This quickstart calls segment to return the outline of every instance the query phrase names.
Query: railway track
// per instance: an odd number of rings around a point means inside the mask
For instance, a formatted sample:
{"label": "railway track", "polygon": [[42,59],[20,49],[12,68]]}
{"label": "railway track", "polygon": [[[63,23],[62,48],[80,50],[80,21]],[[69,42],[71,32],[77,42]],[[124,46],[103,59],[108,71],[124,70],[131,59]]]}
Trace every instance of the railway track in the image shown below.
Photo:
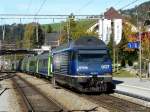
{"label": "railway track", "polygon": [[147,107],[131,102],[124,99],[121,99],[110,94],[98,94],[94,95],[88,94],[75,93],[71,90],[69,90],[63,87],[60,87],[68,91],[73,93],[74,94],[78,95],[87,99],[88,100],[97,104],[101,107],[102,107],[110,111],[111,112],[150,112],[150,108],[148,107]]}
{"label": "railway track", "polygon": [[9,74],[5,72],[6,73],[1,73],[0,71],[0,81],[1,81],[5,79],[11,78],[15,76],[15,74]]}
{"label": "railway track", "polygon": [[94,102],[102,107],[107,109],[111,112],[150,112],[150,108],[142,106],[143,105],[139,105],[126,100],[121,99],[107,94],[102,94],[100,95],[81,95],[84,97],[92,101],[93,102]]}
{"label": "railway track", "polygon": [[[61,88],[59,85],[56,87],[64,89],[69,92],[71,92],[71,93],[85,98],[97,104],[102,107],[107,109],[111,112],[150,112],[150,108],[134,103],[123,99],[121,99],[117,97],[113,96],[109,94],[101,94],[91,95],[83,94],[76,92],[73,91],[61,86]],[[52,83],[50,81],[43,79],[41,79],[48,83]]]}
{"label": "railway track", "polygon": [[[107,109],[111,112],[150,112],[150,108],[148,107],[147,107],[131,102],[124,99],[121,99],[110,94],[97,94],[96,92],[96,95],[89,94],[85,94],[75,91],[72,89],[71,90],[66,88],[63,86],[56,85],[59,87],[57,88],[61,88],[65,89],[65,90],[77,95],[78,95],[87,99],[99,105],[99,106]],[[47,80],[43,79],[44,80],[47,82],[48,82]]]}
{"label": "railway track", "polygon": [[[96,96],[94,92],[93,95],[91,94],[84,94],[79,92],[79,94],[76,90],[76,93],[72,88],[71,90],[66,88],[63,86],[60,87],[58,84],[58,88],[62,88],[72,93],[80,96],[86,98],[86,99],[91,101],[99,105],[99,106],[107,109],[111,112],[150,112],[150,108],[148,107],[146,107],[142,105],[136,104],[138,103],[131,102],[127,100],[119,98],[110,94],[97,94],[96,92]],[[47,83],[49,81],[47,81],[44,79]]]}
{"label": "railway track", "polygon": [[30,83],[18,76],[14,77],[13,76],[12,80],[15,86],[15,87],[19,92],[23,99],[25,105],[22,107],[27,108],[23,110],[27,110],[29,112],[63,112],[66,110],[63,110],[61,106],[56,102],[52,99],[48,98],[47,96],[42,93],[32,85]]}

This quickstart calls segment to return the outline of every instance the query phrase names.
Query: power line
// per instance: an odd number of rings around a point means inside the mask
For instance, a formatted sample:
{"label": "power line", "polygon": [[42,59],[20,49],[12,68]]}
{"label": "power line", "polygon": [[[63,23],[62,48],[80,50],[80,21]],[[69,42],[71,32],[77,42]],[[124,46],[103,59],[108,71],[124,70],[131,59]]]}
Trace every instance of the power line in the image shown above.
{"label": "power line", "polygon": [[36,15],[40,12],[47,0],[43,0],[42,4],[41,5],[35,15]]}
{"label": "power line", "polygon": [[140,0],[136,0],[126,5],[119,9],[121,10],[128,7],[133,4],[139,1]]}
{"label": "power line", "polygon": [[27,12],[28,12],[31,6],[32,2],[32,0],[30,0],[27,8]]}
{"label": "power line", "polygon": [[117,4],[116,2],[114,6],[117,6],[119,4],[121,4],[119,3],[123,1],[121,0],[117,2]]}
{"label": "power line", "polygon": [[86,7],[95,0],[89,0],[88,2],[81,7],[75,12],[78,12],[82,10],[82,9]]}
{"label": "power line", "polygon": [[[10,17],[6,18],[8,17],[2,17],[4,18],[0,18],[1,19],[16,20],[14,19],[18,20],[22,19],[20,20],[25,19],[34,19],[35,17]],[[55,18],[51,17],[36,17],[37,20],[38,19],[67,19],[64,17],[53,17]]]}
{"label": "power line", "polygon": [[[37,15],[33,14],[10,14],[4,13],[6,14],[0,14],[1,19],[2,18],[7,17],[19,17],[17,16],[24,17],[35,17],[33,16],[40,17],[67,17],[71,15],[66,14],[58,14],[54,15],[44,14],[45,15],[41,14],[35,14]],[[93,15],[88,14],[90,15],[86,14],[85,15],[83,14],[78,14],[73,16],[83,17],[87,17],[96,16],[102,16],[98,14],[91,14]]]}

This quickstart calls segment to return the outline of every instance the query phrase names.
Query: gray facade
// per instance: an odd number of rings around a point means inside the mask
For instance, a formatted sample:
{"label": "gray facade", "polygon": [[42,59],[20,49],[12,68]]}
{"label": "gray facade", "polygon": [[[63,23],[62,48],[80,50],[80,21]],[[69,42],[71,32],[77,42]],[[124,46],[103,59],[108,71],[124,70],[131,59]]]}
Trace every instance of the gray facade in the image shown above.
{"label": "gray facade", "polygon": [[59,39],[60,33],[56,32],[51,32],[53,33],[46,33],[45,36],[45,40],[44,44],[48,46],[55,47],[59,45]]}

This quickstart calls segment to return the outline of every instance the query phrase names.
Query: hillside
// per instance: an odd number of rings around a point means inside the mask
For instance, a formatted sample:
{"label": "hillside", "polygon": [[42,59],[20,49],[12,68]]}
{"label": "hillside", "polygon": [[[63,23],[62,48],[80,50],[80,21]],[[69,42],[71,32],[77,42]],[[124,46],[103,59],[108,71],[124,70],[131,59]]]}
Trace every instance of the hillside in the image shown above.
{"label": "hillside", "polygon": [[[91,26],[97,21],[94,20],[78,20],[77,22],[76,20],[77,26],[78,28],[79,25],[85,27],[83,28],[87,29]],[[58,31],[63,30],[64,26],[66,26],[67,23],[65,22],[60,23],[62,24],[58,23],[51,24],[51,26],[53,30],[54,31]]]}
{"label": "hillside", "polygon": [[[128,18],[130,21],[132,23],[136,25],[137,17],[136,12],[138,12],[138,17],[139,21],[144,22],[148,17],[148,13],[146,12],[150,11],[150,1],[142,3],[138,6],[131,9],[123,10],[121,10],[121,12],[123,16]],[[7,33],[5,35],[5,39],[7,42],[11,42],[13,41],[15,42],[17,40],[22,40],[24,34],[25,28],[25,24],[13,24],[11,25],[5,25],[5,29]],[[81,28],[81,27],[78,27],[78,26],[82,26],[83,29],[87,29],[91,26],[97,21],[95,20],[90,20],[86,19],[88,20],[80,20],[76,21],[77,25],[77,27],[79,28]],[[54,31],[58,31],[63,30],[63,29],[66,24],[66,22],[62,22],[61,24],[59,23],[52,23],[51,26],[53,30]],[[0,26],[0,40],[2,40],[2,26]],[[47,25],[42,25],[43,30],[44,28]]]}
{"label": "hillside", "polygon": [[[18,39],[18,41],[23,39],[23,37],[25,29],[24,30],[25,26],[24,24],[13,24],[11,25],[5,25],[5,38],[4,38],[6,42],[9,42],[7,43],[11,42],[10,43],[13,42],[17,41]],[[3,34],[3,29],[2,31],[3,27],[1,25],[0,27],[0,40],[2,40]]]}
{"label": "hillside", "polygon": [[129,17],[132,23],[136,25],[137,17],[137,13],[138,15],[138,20],[143,23],[145,20],[149,18],[148,13],[149,10],[150,12],[150,1],[146,2],[145,2],[136,7],[132,8],[133,9],[121,10],[121,12],[125,17]]}

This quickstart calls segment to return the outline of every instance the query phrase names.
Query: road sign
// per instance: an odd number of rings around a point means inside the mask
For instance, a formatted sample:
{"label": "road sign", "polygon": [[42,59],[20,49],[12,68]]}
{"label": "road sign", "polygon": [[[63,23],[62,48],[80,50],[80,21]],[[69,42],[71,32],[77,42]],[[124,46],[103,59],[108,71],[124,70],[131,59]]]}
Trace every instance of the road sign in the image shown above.
{"label": "road sign", "polygon": [[138,49],[140,45],[140,43],[138,42],[129,42],[128,44],[128,48]]}

